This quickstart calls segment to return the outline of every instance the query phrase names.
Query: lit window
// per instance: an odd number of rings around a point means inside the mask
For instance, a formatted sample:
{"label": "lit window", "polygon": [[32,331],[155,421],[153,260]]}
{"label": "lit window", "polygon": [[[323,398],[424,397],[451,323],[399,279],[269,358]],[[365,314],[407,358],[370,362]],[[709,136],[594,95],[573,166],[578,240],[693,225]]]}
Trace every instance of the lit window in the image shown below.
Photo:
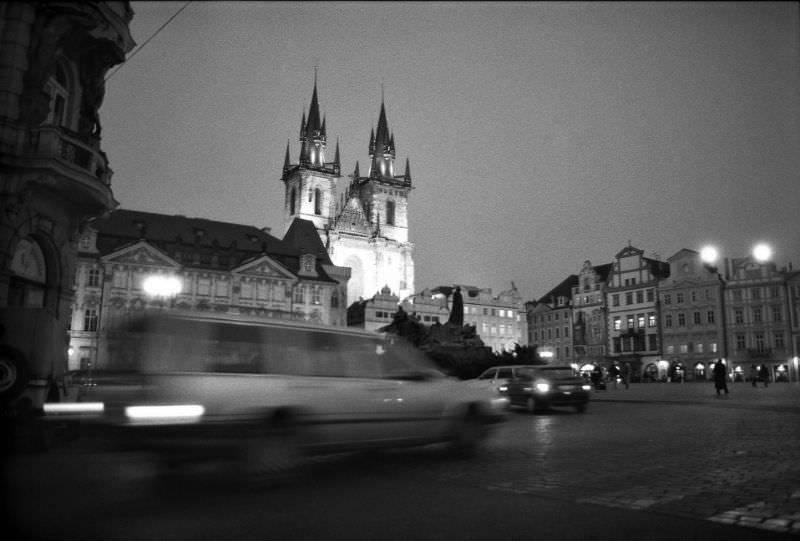
{"label": "lit window", "polygon": [[97,331],[98,319],[97,309],[86,309],[84,313],[84,330],[87,331],[93,332]]}

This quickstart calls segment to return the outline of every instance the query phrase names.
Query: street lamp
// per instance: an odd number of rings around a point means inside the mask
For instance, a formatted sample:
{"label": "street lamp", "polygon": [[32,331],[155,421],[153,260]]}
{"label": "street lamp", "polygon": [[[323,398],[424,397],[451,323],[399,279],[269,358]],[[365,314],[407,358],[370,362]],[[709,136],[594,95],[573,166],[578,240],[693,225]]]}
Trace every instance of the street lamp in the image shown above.
{"label": "street lamp", "polygon": [[772,256],[772,249],[768,244],[764,243],[758,243],[753,249],[752,254],[755,259],[760,263],[766,262],[770,260]]}
{"label": "street lamp", "polygon": [[142,285],[144,291],[149,297],[164,299],[172,299],[180,293],[182,289],[182,284],[180,279],[174,276],[156,275],[147,276]]}

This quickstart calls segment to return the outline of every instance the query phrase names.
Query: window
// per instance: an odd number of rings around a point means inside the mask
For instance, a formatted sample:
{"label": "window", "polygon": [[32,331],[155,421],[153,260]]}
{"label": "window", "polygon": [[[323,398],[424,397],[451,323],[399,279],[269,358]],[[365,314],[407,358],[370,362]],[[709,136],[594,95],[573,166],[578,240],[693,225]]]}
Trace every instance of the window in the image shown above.
{"label": "window", "polygon": [[744,322],[743,311],[741,308],[738,308],[734,309],[734,320],[736,324],[743,324]]}
{"label": "window", "polygon": [[784,333],[780,332],[775,332],[773,336],[773,343],[775,348],[778,349],[785,349]]}
{"label": "window", "polygon": [[656,326],[656,322],[655,313],[653,312],[648,312],[648,327],[654,327]]}
{"label": "window", "polygon": [[629,315],[628,317],[627,315],[627,328],[630,329],[634,328],[634,317],[633,315]]}
{"label": "window", "polygon": [[775,286],[771,286],[770,289],[770,294],[771,298],[779,298],[780,296],[780,292],[779,287]]}
{"label": "window", "polygon": [[338,290],[334,290],[332,293],[331,298],[331,308],[338,308],[339,306],[339,294]]}
{"label": "window", "polygon": [[315,304],[321,304],[321,290],[319,286],[314,286],[312,290],[312,303]]}
{"label": "window", "polygon": [[291,189],[290,196],[289,204],[290,208],[290,215],[294,215],[296,211],[296,190],[294,187]]}
{"label": "window", "polygon": [[294,303],[301,304],[305,302],[305,287],[301,285],[297,285],[294,290]]}
{"label": "window", "polygon": [[672,328],[673,326],[673,318],[672,314],[667,314],[666,313],[664,323],[665,321],[665,327],[668,328]]}
{"label": "window", "polygon": [[202,295],[206,296],[210,295],[210,278],[198,278],[198,295]]}
{"label": "window", "polygon": [[618,330],[617,331],[621,329],[621,319],[619,316],[615,316],[614,319],[614,330]]}
{"label": "window", "polygon": [[227,297],[229,289],[228,286],[228,282],[223,280],[217,280],[216,283],[216,291],[215,295],[221,297]]}
{"label": "window", "polygon": [[761,293],[760,288],[751,288],[751,299],[755,300],[759,300],[761,297]]}
{"label": "window", "polygon": [[67,121],[66,112],[69,93],[67,75],[62,62],[57,62],[54,77],[50,78],[45,85],[45,91],[49,96],[49,112],[45,123],[50,125],[59,126],[67,126]]}
{"label": "window", "polygon": [[701,323],[701,314],[699,311],[695,311],[693,314],[693,321],[695,325],[700,325]]}
{"label": "window", "polygon": [[663,303],[666,305],[670,305],[671,303],[671,295],[669,294],[664,294],[663,297]]}
{"label": "window", "polygon": [[753,318],[753,322],[756,323],[761,323],[762,321],[762,309],[758,307],[752,309]]}
{"label": "window", "polygon": [[715,322],[715,313],[713,310],[709,310],[707,313],[707,323],[712,324]]}
{"label": "window", "polygon": [[566,338],[570,337],[569,336],[569,326],[565,326],[563,336]]}
{"label": "window", "polygon": [[118,288],[127,288],[127,270],[118,268],[113,271],[113,287]]}
{"label": "window", "polygon": [[680,344],[679,349],[679,350],[681,354],[685,354],[688,353],[688,345],[686,344]]}
{"label": "window", "polygon": [[619,294],[613,294],[612,297],[612,306],[619,306],[620,302]]}
{"label": "window", "polygon": [[746,349],[746,344],[745,335],[740,333],[736,334],[735,338],[736,346],[736,350],[741,350],[739,351]]}
{"label": "window", "polygon": [[638,328],[644,328],[645,326],[645,315],[643,314],[637,314],[637,324]]}
{"label": "window", "polygon": [[677,304],[681,304],[684,303],[684,295],[682,292],[678,292],[677,294],[676,292],[676,300]]}
{"label": "window", "polygon": [[695,349],[697,353],[703,353],[704,347],[703,343],[699,343],[695,345]]}
{"label": "window", "polygon": [[636,302],[640,304],[644,302],[644,292],[640,290],[636,292]]}
{"label": "window", "polygon": [[626,295],[626,305],[630,305],[633,304],[633,292],[627,292]]}
{"label": "window", "polygon": [[98,321],[98,317],[97,310],[92,308],[93,309],[86,309],[84,313],[84,330],[87,331],[93,332],[97,331]]}
{"label": "window", "polygon": [[89,269],[88,274],[87,285],[90,287],[95,287],[99,286],[100,273],[99,269]]}
{"label": "window", "polygon": [[652,335],[648,335],[648,350],[653,351],[657,350],[657,336],[654,334],[650,334]]}
{"label": "window", "polygon": [[678,315],[678,326],[685,326],[686,322],[685,319],[685,315],[683,312],[679,312]]}
{"label": "window", "polygon": [[322,205],[322,197],[321,192],[318,188],[314,190],[314,211],[315,215],[321,215],[322,213],[321,209]]}
{"label": "window", "polygon": [[782,311],[780,305],[775,305],[777,306],[772,306],[772,321],[778,322],[782,320]]}
{"label": "window", "polygon": [[764,333],[755,333],[755,348],[757,352],[761,353],[765,351],[765,348]]}
{"label": "window", "polygon": [[711,289],[705,289],[705,299],[708,300],[713,300],[713,297]]}
{"label": "window", "polygon": [[738,289],[732,292],[732,294],[733,300],[738,302],[742,301],[743,296],[742,294],[742,290]]}
{"label": "window", "polygon": [[392,200],[387,200],[386,205],[386,221],[387,225],[395,225],[395,204]]}
{"label": "window", "polygon": [[646,290],[646,294],[647,302],[654,302],[654,291],[652,288]]}
{"label": "window", "polygon": [[247,281],[242,281],[240,287],[240,298],[244,299],[248,299],[252,298],[253,292],[252,282]]}

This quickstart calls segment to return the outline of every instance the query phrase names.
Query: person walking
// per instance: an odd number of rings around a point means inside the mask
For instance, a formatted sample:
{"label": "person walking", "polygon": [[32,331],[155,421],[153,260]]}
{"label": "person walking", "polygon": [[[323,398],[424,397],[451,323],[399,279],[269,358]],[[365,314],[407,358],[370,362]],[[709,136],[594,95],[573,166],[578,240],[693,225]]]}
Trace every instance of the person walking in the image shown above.
{"label": "person walking", "polygon": [[755,365],[751,364],[750,374],[749,378],[751,382],[753,387],[756,387],[759,379],[759,372]]}
{"label": "person walking", "polygon": [[625,389],[629,389],[630,371],[630,367],[629,363],[623,363],[622,367],[620,372],[622,381],[625,387]]}
{"label": "person walking", "polygon": [[762,364],[759,369],[758,376],[759,374],[759,378],[763,383],[765,388],[768,387],[770,377],[769,370],[765,364]]}
{"label": "person walking", "polygon": [[713,370],[713,374],[717,396],[720,396],[723,390],[726,396],[729,392],[727,385],[727,371],[724,363],[720,358],[714,365]]}

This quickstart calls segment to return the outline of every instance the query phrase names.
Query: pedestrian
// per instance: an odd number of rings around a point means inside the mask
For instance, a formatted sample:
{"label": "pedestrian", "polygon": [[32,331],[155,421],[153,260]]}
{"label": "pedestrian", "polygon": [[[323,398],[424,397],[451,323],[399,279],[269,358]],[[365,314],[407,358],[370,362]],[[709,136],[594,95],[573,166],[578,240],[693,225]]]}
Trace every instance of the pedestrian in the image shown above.
{"label": "pedestrian", "polygon": [[593,383],[595,390],[602,390],[606,388],[605,384],[603,381],[603,375],[601,367],[596,364],[591,374],[591,379]]}
{"label": "pedestrian", "polygon": [[759,378],[763,383],[765,388],[768,387],[769,379],[770,379],[769,370],[765,364],[762,364],[759,370]]}
{"label": "pedestrian", "polygon": [[751,366],[749,378],[751,382],[753,387],[756,387],[759,377],[759,373],[755,365],[751,363]]}
{"label": "pedestrian", "polygon": [[630,367],[629,363],[623,363],[620,373],[621,373],[622,382],[625,387],[625,389],[629,389],[630,373]]}
{"label": "pedestrian", "polygon": [[723,361],[720,358],[714,365],[713,370],[713,374],[717,396],[720,396],[722,391],[728,396],[729,392],[727,385],[727,371]]}
{"label": "pedestrian", "polygon": [[609,370],[610,377],[612,381],[613,385],[616,390],[617,387],[619,374],[620,372],[619,367],[615,364],[617,363],[612,363]]}

